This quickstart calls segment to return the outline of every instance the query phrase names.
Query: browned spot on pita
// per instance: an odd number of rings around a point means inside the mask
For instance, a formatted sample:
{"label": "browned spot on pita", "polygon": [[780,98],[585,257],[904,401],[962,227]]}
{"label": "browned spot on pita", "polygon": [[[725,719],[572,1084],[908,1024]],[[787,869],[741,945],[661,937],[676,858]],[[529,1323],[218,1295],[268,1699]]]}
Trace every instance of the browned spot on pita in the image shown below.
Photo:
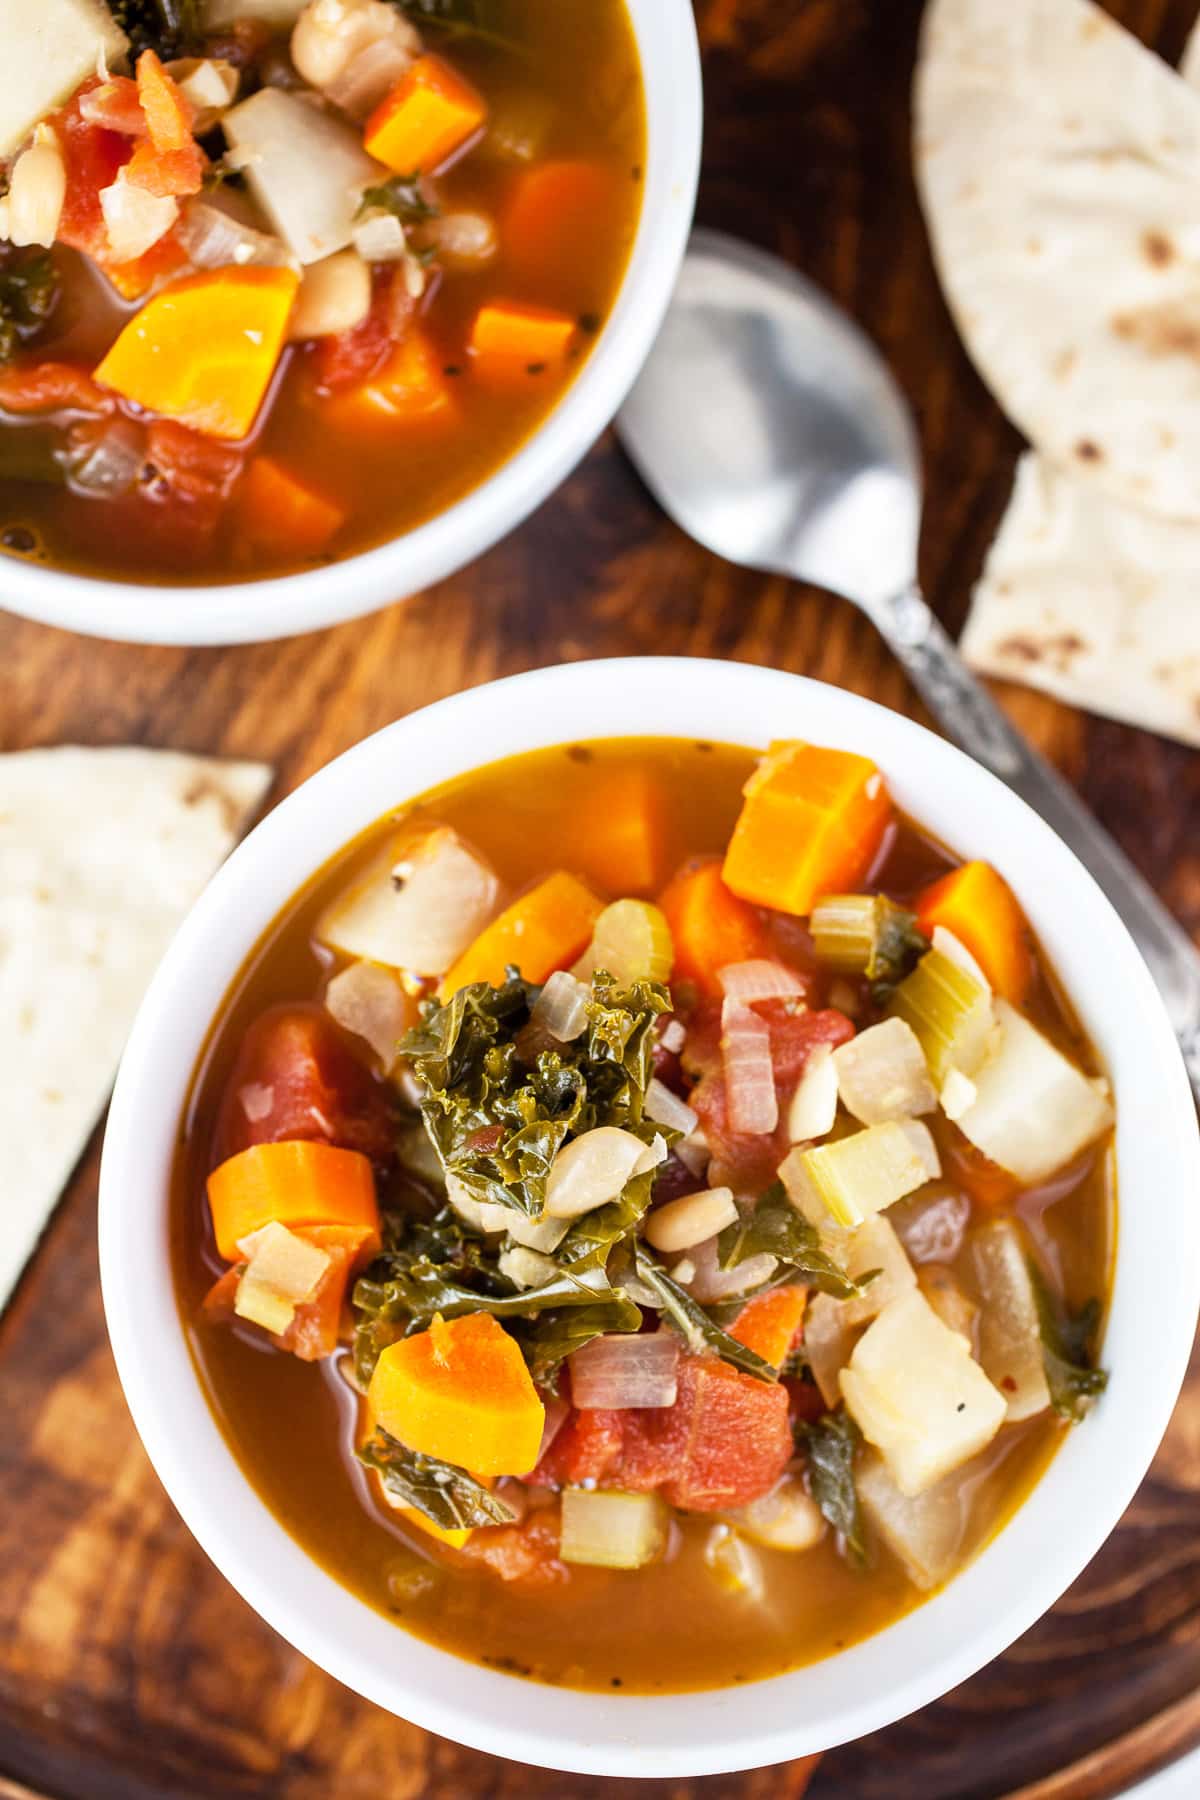
{"label": "browned spot on pita", "polygon": [[1074,453],[1079,460],[1086,462],[1096,462],[1103,459],[1103,452],[1099,445],[1089,439],[1083,439],[1076,444]]}
{"label": "browned spot on pita", "polygon": [[1142,248],[1147,261],[1157,267],[1164,267],[1174,259],[1175,248],[1172,242],[1163,232],[1150,231],[1144,234],[1142,241]]}
{"label": "browned spot on pita", "polygon": [[966,202],[978,197],[979,185],[975,180],[968,180],[961,185],[959,192],[959,200]]}
{"label": "browned spot on pita", "polygon": [[1177,440],[1175,432],[1165,427],[1159,427],[1158,435],[1160,446],[1164,449],[1168,449],[1173,448]]}
{"label": "browned spot on pita", "polygon": [[1012,583],[1008,578],[1000,580],[996,584],[996,592],[1001,595],[1007,595],[1012,593]]}
{"label": "browned spot on pita", "polygon": [[1173,302],[1163,305],[1115,315],[1112,320],[1113,333],[1124,340],[1136,342],[1152,356],[1181,355],[1200,359],[1200,311],[1195,302]]}
{"label": "browned spot on pita", "polygon": [[1078,352],[1071,348],[1063,348],[1055,357],[1052,364],[1052,373],[1056,379],[1064,380],[1073,370],[1078,360]]}
{"label": "browned spot on pita", "polygon": [[996,645],[997,655],[1030,664],[1045,661],[1062,673],[1067,672],[1072,659],[1089,648],[1086,641],[1073,632],[1066,632],[1040,641],[1020,634],[1004,640]]}
{"label": "browned spot on pita", "polygon": [[1041,255],[1043,248],[1042,240],[1036,237],[1032,237],[1027,240],[1026,249],[1032,255]]}
{"label": "browned spot on pita", "polygon": [[206,800],[216,803],[224,827],[231,833],[236,832],[240,816],[239,809],[230,795],[221,788],[219,784],[204,775],[199,775],[183,794],[182,802],[185,807],[201,806]]}

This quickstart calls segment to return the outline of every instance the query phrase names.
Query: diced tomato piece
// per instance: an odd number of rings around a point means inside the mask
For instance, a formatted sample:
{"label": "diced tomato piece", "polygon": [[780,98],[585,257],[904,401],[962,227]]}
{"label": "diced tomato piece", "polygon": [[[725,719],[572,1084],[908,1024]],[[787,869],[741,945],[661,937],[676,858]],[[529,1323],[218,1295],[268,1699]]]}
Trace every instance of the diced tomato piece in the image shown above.
{"label": "diced tomato piece", "polygon": [[603,1482],[620,1463],[624,1437],[624,1415],[619,1411],[600,1409],[574,1409],[529,1479],[533,1485],[574,1485],[589,1480]]}
{"label": "diced tomato piece", "polygon": [[230,1323],[235,1316],[235,1304],[238,1286],[243,1272],[241,1266],[234,1264],[227,1269],[206,1293],[202,1302],[202,1311],[206,1318],[215,1323]]}
{"label": "diced tomato piece", "polygon": [[389,270],[375,277],[371,308],[366,318],[352,330],[316,340],[312,348],[315,376],[320,391],[327,392],[356,386],[368,380],[381,368],[391,350],[403,337],[415,304],[393,271]]}
{"label": "diced tomato piece", "polygon": [[813,1423],[827,1411],[825,1400],[815,1382],[805,1379],[790,1379],[784,1382],[788,1395],[790,1417],[793,1423]]}
{"label": "diced tomato piece", "polygon": [[124,300],[141,299],[158,282],[183,267],[188,259],[181,243],[173,230],[166,234],[139,257],[121,264],[105,264],[104,274]]}
{"label": "diced tomato piece", "polygon": [[241,448],[215,440],[173,420],[157,419],[151,422],[147,438],[147,467],[153,471],[137,496],[142,531],[161,535],[165,546],[185,540],[196,545],[205,543],[214,533],[242,470],[244,457]]}
{"label": "diced tomato piece", "polygon": [[214,1138],[214,1165],[254,1144],[291,1139],[322,1140],[383,1161],[394,1149],[394,1120],[388,1093],[351,1049],[331,1019],[316,1005],[283,1005],[265,1012],[247,1032],[225,1088]]}
{"label": "diced tomato piece", "polygon": [[536,1509],[521,1524],[478,1528],[456,1554],[470,1562],[482,1564],[505,1582],[519,1582],[531,1586],[546,1586],[566,1579],[569,1571],[559,1558],[560,1524],[559,1510],[556,1506]]}
{"label": "diced tomato piece", "polygon": [[670,1504],[691,1511],[717,1511],[746,1504],[771,1489],[794,1454],[786,1390],[779,1384],[764,1383],[718,1359],[684,1356],[679,1361],[677,1398],[672,1408],[634,1409],[626,1415],[623,1450],[615,1485],[637,1490],[658,1489]]}
{"label": "diced tomato piece", "polygon": [[88,370],[74,364],[50,361],[23,365],[12,365],[0,370],[0,409],[17,415],[64,410],[103,416],[112,413],[116,404],[115,397],[97,384]]}
{"label": "diced tomato piece", "polygon": [[122,133],[93,124],[80,111],[82,101],[100,82],[86,84],[52,120],[62,147],[66,172],[66,191],[57,234],[58,240],[102,262],[108,252],[108,238],[99,198],[101,190],[111,185],[133,152],[130,138]]}
{"label": "diced tomato piece", "polygon": [[832,1008],[797,1013],[788,1011],[787,1002],[774,1000],[760,1004],[754,1008],[767,1023],[770,1031],[772,1061],[781,1105],[799,1078],[812,1051],[822,1044],[835,1048],[853,1038],[857,1027],[844,1013]]}

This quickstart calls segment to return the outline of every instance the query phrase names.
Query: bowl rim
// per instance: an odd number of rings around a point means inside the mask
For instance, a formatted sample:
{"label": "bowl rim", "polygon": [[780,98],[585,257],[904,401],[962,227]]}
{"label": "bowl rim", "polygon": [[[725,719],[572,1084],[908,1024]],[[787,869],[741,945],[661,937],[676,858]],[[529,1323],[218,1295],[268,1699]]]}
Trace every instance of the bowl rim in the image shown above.
{"label": "bowl rim", "polygon": [[182,585],[129,582],[2,557],[3,609],[40,622],[115,641],[165,645],[209,646],[273,640],[343,622],[415,594],[450,576],[513,530],[560,485],[615,416],[653,344],[673,291],[690,230],[699,176],[703,118],[700,52],[691,0],[625,0],[636,41],[646,106],[647,138],[642,207],[633,246],[609,317],[579,372],[545,419],[496,470],[445,510],[406,533],[326,566],[247,582]]}
{"label": "bowl rim", "polygon": [[[1200,1178],[1200,1135],[1179,1049],[1147,968],[1106,897],[1050,827],[979,764],[911,720],[843,690],[771,669],[685,658],[625,658],[544,668],[457,694],[399,720],[346,752],[287,796],[230,857],[182,925],[141,1006],[116,1082],[101,1165],[99,1235],[103,1300],[117,1368],[138,1431],[163,1484],[194,1536],[237,1591],[281,1636],[340,1681],[393,1713],[479,1750],[574,1773],[664,1777],[729,1772],[819,1751],[890,1724],[964,1681],[1032,1625],[1090,1561],[1131,1501],[1165,1430],[1186,1369],[1200,1306],[1200,1211],[1190,1204]],[[1083,1426],[1070,1434],[1025,1502],[966,1569],[912,1612],[856,1646],[792,1673],[730,1688],[658,1696],[610,1695],[543,1686],[466,1662],[398,1628],[322,1571],[257,1497],[221,1436],[192,1364],[169,1278],[164,1192],[187,1089],[210,1019],[263,928],[314,870],[369,823],[444,778],[521,751],[571,741],[642,735],[703,738],[752,746],[797,733],[876,757],[900,803],[962,854],[989,854],[1010,878],[1115,1082],[1121,1211],[1105,1356],[1112,1372],[1108,1393]],[[1141,1354],[1141,1316],[1154,1303],[1154,1358]]]}

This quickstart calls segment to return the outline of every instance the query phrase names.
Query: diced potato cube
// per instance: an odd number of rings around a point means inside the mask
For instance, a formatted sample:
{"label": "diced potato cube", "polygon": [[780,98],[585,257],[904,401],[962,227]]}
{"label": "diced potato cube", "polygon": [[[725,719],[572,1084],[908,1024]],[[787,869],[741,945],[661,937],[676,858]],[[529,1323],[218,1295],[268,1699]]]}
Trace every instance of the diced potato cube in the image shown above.
{"label": "diced potato cube", "polygon": [[384,179],[387,173],[364,152],[358,135],[347,123],[296,94],[267,86],[225,114],[221,124],[237,165],[244,170],[248,186],[301,265],[318,261],[349,245],[364,186]]}
{"label": "diced potato cube", "polygon": [[911,1581],[926,1592],[944,1582],[956,1566],[968,1522],[969,1492],[958,1475],[950,1476],[914,1498],[902,1494],[879,1457],[871,1453],[860,1459],[855,1475],[859,1500],[868,1523],[903,1566]]}
{"label": "diced potato cube", "polygon": [[1047,1179],[1110,1127],[1114,1115],[1105,1086],[1092,1081],[1006,1001],[996,1000],[996,1013],[1000,1028],[999,1041],[973,1077],[977,1090],[974,1102],[957,1116],[957,1126],[977,1149],[1029,1186]]}
{"label": "diced potato cube", "polygon": [[940,1174],[940,1161],[928,1128],[914,1119],[874,1125],[850,1136],[809,1150],[792,1149],[777,1171],[792,1201],[820,1230],[833,1225],[852,1230],[869,1216],[883,1210]]}
{"label": "diced potato cube", "polygon": [[852,1115],[866,1126],[909,1118],[936,1110],[937,1100],[923,1050],[912,1028],[900,1018],[890,1018],[866,1029],[833,1053],[841,1101]]}
{"label": "diced potato cube", "polygon": [[1005,1219],[981,1227],[970,1239],[970,1251],[983,1304],[979,1318],[980,1361],[989,1377],[1006,1397],[1009,1421],[1017,1422],[1041,1412],[1051,1403],[1046,1378],[1038,1312],[1026,1255],[1016,1227]]}
{"label": "diced potato cube", "polygon": [[499,901],[499,883],[492,869],[448,826],[435,826],[402,833],[354,886],[345,891],[321,917],[316,936],[342,953],[425,976],[442,976],[491,919]]}
{"label": "diced potato cube", "polygon": [[43,118],[69,98],[104,58],[114,63],[124,55],[128,41],[100,0],[23,0],[0,0],[0,41],[4,48],[4,67],[0,87],[0,157],[10,157]]}
{"label": "diced potato cube", "polygon": [[919,1495],[989,1444],[1006,1416],[1006,1401],[973,1359],[963,1339],[946,1327],[916,1289],[891,1302],[872,1323],[857,1345],[839,1380],[843,1398],[865,1437],[880,1451],[897,1486],[908,1497]]}

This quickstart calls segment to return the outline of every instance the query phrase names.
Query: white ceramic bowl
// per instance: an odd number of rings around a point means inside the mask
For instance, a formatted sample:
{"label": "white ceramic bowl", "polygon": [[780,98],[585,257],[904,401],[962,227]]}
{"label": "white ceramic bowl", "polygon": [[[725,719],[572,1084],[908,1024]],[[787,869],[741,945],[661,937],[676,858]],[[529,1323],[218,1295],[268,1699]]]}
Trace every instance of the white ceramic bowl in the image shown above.
{"label": "white ceramic bowl", "polygon": [[[471,690],[403,719],[346,753],[282,803],[232,856],[179,932],[140,1011],[116,1085],[104,1151],[100,1206],[101,1271],[109,1330],[126,1396],[149,1456],[186,1523],[234,1587],[286,1639],[349,1687],[422,1726],[486,1751],[566,1770],[620,1776],[677,1776],[742,1769],[822,1749],[881,1727],[946,1692],[1006,1647],[1061,1595],[1111,1532],[1145,1473],[1168,1421],[1192,1344],[1200,1286],[1200,1141],[1177,1044],[1144,964],[1107,900],[1050,828],[979,765],[913,722],[833,687],[745,665],[675,659],[633,659],[550,668]],[[406,1633],[336,1584],[279,1525],[241,1474],[211,1415],[190,1362],[170,1282],[167,1183],[189,1081],[213,1014],[255,940],[318,866],[396,804],[485,762],[560,742],[651,733],[762,746],[772,737],[797,736],[866,753],[878,761],[900,805],[961,853],[991,858],[1011,881],[1115,1083],[1121,1215],[1115,1289],[1104,1351],[1111,1386],[1091,1416],[1071,1434],[1027,1503],[971,1566],[917,1611],[861,1645],[793,1674],[733,1689],[674,1697],[624,1697],[539,1686],[459,1660]]]}
{"label": "white ceramic bowl", "polygon": [[28,617],[90,635],[155,644],[213,645],[281,638],[359,616],[430,586],[460,568],[512,530],[559,485],[613,418],[649,352],[674,287],[692,218],[701,149],[702,105],[699,53],[690,0],[625,0],[637,40],[645,92],[648,134],[641,222],[616,304],[582,370],[542,426],[498,471],[444,513],[381,546],[313,571],[246,583],[193,586],[147,585],[97,579],[7,557],[0,558],[0,605]]}

